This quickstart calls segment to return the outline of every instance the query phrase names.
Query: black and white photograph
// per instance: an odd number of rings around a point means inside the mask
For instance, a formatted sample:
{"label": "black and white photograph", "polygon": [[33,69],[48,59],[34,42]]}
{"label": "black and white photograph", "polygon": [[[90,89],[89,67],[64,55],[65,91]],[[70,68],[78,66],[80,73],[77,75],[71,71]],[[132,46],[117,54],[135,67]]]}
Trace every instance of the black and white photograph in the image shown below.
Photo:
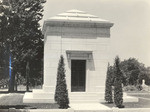
{"label": "black and white photograph", "polygon": [[150,112],[150,29],[150,0],[0,0],[0,112]]}

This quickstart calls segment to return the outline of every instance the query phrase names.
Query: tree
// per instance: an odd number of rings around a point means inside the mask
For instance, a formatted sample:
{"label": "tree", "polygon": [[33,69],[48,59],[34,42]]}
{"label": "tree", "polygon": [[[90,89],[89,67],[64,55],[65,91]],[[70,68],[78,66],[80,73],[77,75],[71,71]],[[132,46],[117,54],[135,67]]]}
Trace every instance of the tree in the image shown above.
{"label": "tree", "polygon": [[125,60],[120,63],[120,66],[122,70],[126,75],[126,79],[127,77],[126,81],[126,85],[137,85],[138,76],[140,72],[140,69],[139,69],[141,65],[135,58],[130,58],[127,60]]}
{"label": "tree", "polygon": [[115,105],[119,108],[123,108],[124,107],[123,104],[123,97],[122,84],[122,79],[121,81],[122,77],[121,73],[122,75],[120,68],[119,63],[120,65],[120,60],[118,56],[115,58],[115,64],[114,65],[115,69],[114,74],[115,77],[114,82],[114,101]]}
{"label": "tree", "polygon": [[[31,62],[33,63],[34,61],[32,60],[39,61],[39,64],[41,64],[42,55],[43,49],[43,40],[42,42],[43,36],[40,27],[39,23],[38,23],[42,18],[43,7],[42,4],[46,2],[43,0],[25,0],[23,1],[18,1],[17,4],[21,4],[20,5],[16,5],[14,6],[20,9],[17,9],[17,10],[20,15],[19,20],[20,20],[20,24],[22,27],[23,34],[21,36],[20,40],[18,40],[21,44],[19,46],[19,51],[21,51],[22,58],[20,60],[24,62],[26,65],[27,67],[27,64],[32,65]],[[29,86],[28,83],[30,81],[25,81],[27,82],[27,86]],[[28,77],[30,76],[26,74],[26,77]],[[28,79],[30,78],[25,78]],[[21,7],[19,6],[21,5]]]}
{"label": "tree", "polygon": [[12,52],[12,45],[9,44],[12,43],[12,39],[13,40],[10,35],[11,35],[10,26],[11,26],[10,23],[10,16],[11,14],[9,2],[8,0],[4,1],[4,0],[1,3],[0,20],[0,36],[1,44],[2,52],[2,56],[6,58],[2,58],[4,59],[4,64],[3,62],[4,66],[2,67],[5,67],[7,71],[5,75],[9,76],[9,90],[10,92],[14,91],[14,88],[11,87],[14,85],[14,81],[11,80],[14,80],[14,77],[12,73],[11,73],[13,68],[10,66],[8,65],[12,65],[8,63],[10,63],[10,59],[12,59],[11,50]]}
{"label": "tree", "polygon": [[112,66],[111,68],[108,62],[107,73],[107,74],[105,86],[105,100],[109,103],[113,103],[112,94],[112,75],[114,74],[112,74],[110,69],[112,69]]}
{"label": "tree", "polygon": [[[43,7],[42,4],[45,3],[45,0],[10,0],[8,1],[9,9],[9,13],[5,13],[4,15],[5,19],[1,19],[4,20],[0,23],[6,23],[7,28],[6,26],[5,30],[3,27],[1,30],[3,35],[2,36],[2,40],[5,45],[8,46],[8,54],[11,55],[12,61],[12,74],[10,82],[11,83],[9,89],[10,93],[14,91],[15,73],[16,75],[18,71],[22,73],[23,74],[24,73],[23,69],[25,70],[26,65],[28,62],[30,66],[31,65],[31,61],[34,62],[33,60],[39,61],[39,65],[41,65],[41,61],[43,56],[43,36],[40,27],[39,22],[42,18]],[[2,11],[5,12],[7,11]]]}
{"label": "tree", "polygon": [[8,52],[9,54],[8,45],[6,43],[6,38],[8,37],[7,26],[8,24],[7,15],[9,12],[9,7],[7,1],[6,3],[6,0],[4,4],[1,0],[0,3],[0,72],[1,76],[0,74],[0,79],[5,78],[5,79],[9,77],[9,56]]}
{"label": "tree", "polygon": [[64,108],[62,109],[67,108],[69,107],[68,89],[67,91],[67,87],[66,82],[65,76],[66,78],[65,73],[65,68],[64,59],[62,55],[61,55],[58,66],[57,73],[57,81],[55,93],[55,100],[59,105],[60,107],[58,108]]}
{"label": "tree", "polygon": [[124,79],[123,77],[124,81],[123,83],[125,86],[129,85],[133,85],[138,87],[142,84],[142,80],[145,79],[148,85],[148,82],[150,82],[150,77],[147,76],[150,76],[148,72],[148,68],[145,67],[144,64],[143,64],[139,62],[138,61],[138,60],[134,58],[130,58],[126,60],[125,60],[120,63],[120,68],[124,74]]}

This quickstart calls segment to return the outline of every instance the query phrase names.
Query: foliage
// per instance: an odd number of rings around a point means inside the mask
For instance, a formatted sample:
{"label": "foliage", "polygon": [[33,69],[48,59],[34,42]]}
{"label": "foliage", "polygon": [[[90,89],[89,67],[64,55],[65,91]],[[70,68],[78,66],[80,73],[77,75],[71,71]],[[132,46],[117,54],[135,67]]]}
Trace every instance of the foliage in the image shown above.
{"label": "foliage", "polygon": [[9,8],[6,3],[4,5],[1,1],[0,3],[0,80],[3,79],[9,78],[8,77],[8,75],[9,71],[8,73],[9,58],[8,51],[8,47],[6,43],[6,41],[4,41],[4,37],[6,36],[6,37],[8,36],[7,29],[7,18],[6,13],[7,15],[9,11],[8,8]]}
{"label": "foliage", "polygon": [[126,86],[122,89],[125,91],[138,91],[142,90],[142,86],[140,85],[134,86],[136,85],[130,85]]}
{"label": "foliage", "polygon": [[[1,34],[1,40],[4,51],[6,51],[5,55],[9,56],[10,54],[12,57],[12,78],[10,82],[13,82],[10,87],[10,91],[14,91],[15,74],[21,73],[21,74],[25,76],[25,69],[27,62],[31,63],[32,60],[32,64],[33,63],[37,61],[39,66],[34,67],[34,65],[32,70],[42,68],[41,65],[41,60],[43,56],[43,36],[40,27],[39,22],[42,18],[43,7],[42,4],[46,2],[43,0],[10,0],[6,2],[3,2],[6,3],[8,7],[9,8],[5,9],[4,4],[2,4],[3,7],[2,14],[0,17],[0,26],[4,26],[0,28]],[[32,66],[30,63],[30,67]],[[8,59],[9,58],[5,59],[8,60]]]}
{"label": "foliage", "polygon": [[[112,72],[112,67],[110,67],[109,63],[107,69],[107,74],[105,86],[105,99],[108,103],[112,103],[113,102],[112,95],[112,82],[113,84],[112,78],[113,80],[112,75],[114,75],[110,72]],[[111,69],[111,70],[110,71],[110,69]]]}
{"label": "foliage", "polygon": [[[122,73],[122,82],[124,86],[130,86],[128,85],[133,86],[131,85],[135,86],[135,89],[141,90],[142,88],[141,86],[143,78],[145,80],[145,84],[148,85],[150,85],[150,67],[145,67],[144,64],[143,64],[139,62],[138,61],[138,60],[134,58],[130,58],[125,60],[124,60],[120,62],[120,69]],[[112,69],[110,69],[112,76],[113,77],[114,77],[113,71],[115,67],[116,66],[112,66]],[[130,89],[126,89],[124,90],[128,90]],[[114,78],[112,78],[113,81]]]}
{"label": "foliage", "polygon": [[115,67],[114,74],[114,102],[117,107],[120,108],[125,107],[121,104],[123,104],[123,98],[122,83],[122,78],[121,78],[122,76],[122,72],[121,72],[119,64],[120,64],[120,60],[118,56],[115,58],[115,62],[114,67]]}
{"label": "foliage", "polygon": [[130,58],[126,60],[125,60],[120,63],[120,67],[122,71],[124,74],[124,84],[125,86],[129,85],[133,85],[137,86],[142,84],[142,80],[144,79],[146,80],[146,84],[149,84],[150,80],[150,77],[147,76],[150,76],[150,74],[148,70],[149,69],[145,67],[144,64],[143,64],[139,62],[138,61],[138,60],[134,58]]}
{"label": "foliage", "polygon": [[60,107],[61,108],[68,108],[69,107],[68,103],[69,104],[68,92],[66,83],[65,74],[65,68],[64,59],[62,55],[61,55],[58,66],[57,75],[57,81],[55,93],[55,100],[58,104]]}
{"label": "foliage", "polygon": [[138,76],[140,72],[139,68],[140,64],[137,60],[133,58],[129,58],[128,60],[125,60],[120,63],[121,68],[126,75],[126,80],[125,85],[134,85],[135,84],[136,85],[137,84]]}

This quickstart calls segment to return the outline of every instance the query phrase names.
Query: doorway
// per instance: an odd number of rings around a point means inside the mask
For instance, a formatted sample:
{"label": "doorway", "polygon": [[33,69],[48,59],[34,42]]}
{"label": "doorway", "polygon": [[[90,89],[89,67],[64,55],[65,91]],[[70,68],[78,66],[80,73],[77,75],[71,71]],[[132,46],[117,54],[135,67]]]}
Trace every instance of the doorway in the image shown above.
{"label": "doorway", "polygon": [[85,91],[86,79],[86,60],[71,60],[71,92],[84,92]]}

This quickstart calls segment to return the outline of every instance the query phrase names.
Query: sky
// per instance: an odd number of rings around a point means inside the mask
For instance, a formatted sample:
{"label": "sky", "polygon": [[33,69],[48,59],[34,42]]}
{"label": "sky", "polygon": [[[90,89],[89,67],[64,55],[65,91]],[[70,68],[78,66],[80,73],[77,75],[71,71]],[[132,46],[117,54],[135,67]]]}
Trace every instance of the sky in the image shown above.
{"label": "sky", "polygon": [[43,18],[40,24],[43,25],[43,21],[47,19],[60,13],[62,13],[72,9],[75,9],[87,12],[87,13],[98,16],[102,19],[108,20],[113,23],[114,23],[114,25],[111,29],[111,35],[110,40],[111,38],[110,49],[110,63],[112,64],[116,55],[118,55],[119,56],[121,60],[127,59],[131,57],[137,58],[139,62],[143,63],[146,67],[150,65],[150,13],[150,0],[47,0],[47,1],[44,6],[44,10],[43,14],[44,14]]}

